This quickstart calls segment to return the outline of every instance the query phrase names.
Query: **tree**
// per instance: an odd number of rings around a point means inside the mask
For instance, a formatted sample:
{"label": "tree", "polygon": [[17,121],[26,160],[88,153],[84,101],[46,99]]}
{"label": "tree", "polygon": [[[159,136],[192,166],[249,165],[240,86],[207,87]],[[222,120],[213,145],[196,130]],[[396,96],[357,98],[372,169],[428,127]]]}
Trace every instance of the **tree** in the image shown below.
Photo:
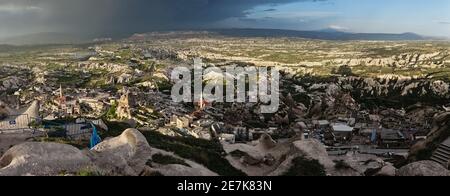
{"label": "tree", "polygon": [[337,71],[337,74],[339,74],[343,76],[351,76],[353,75],[351,67],[347,65],[343,65],[339,67]]}
{"label": "tree", "polygon": [[334,66],[331,70],[331,74],[337,74],[337,71],[335,67]]}
{"label": "tree", "polygon": [[114,102],[108,110],[106,114],[107,119],[116,119],[117,117],[116,111],[117,111],[118,104],[115,100]]}

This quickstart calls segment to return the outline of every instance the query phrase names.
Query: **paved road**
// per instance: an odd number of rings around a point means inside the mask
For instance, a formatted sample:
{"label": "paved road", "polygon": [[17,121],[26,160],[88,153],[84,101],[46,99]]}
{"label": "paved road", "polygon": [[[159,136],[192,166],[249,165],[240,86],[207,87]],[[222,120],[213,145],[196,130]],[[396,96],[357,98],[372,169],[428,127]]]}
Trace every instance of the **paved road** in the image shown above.
{"label": "paved road", "polygon": [[361,154],[362,153],[372,154],[381,155],[389,153],[400,155],[407,155],[409,154],[409,150],[407,149],[370,149],[366,150],[361,150]]}
{"label": "paved road", "polygon": [[[409,153],[409,149],[379,149],[373,148],[369,146],[358,146],[359,148],[358,152],[362,154],[385,155],[384,154],[392,153],[393,154],[407,156]],[[347,152],[353,152],[350,150],[340,150],[338,151],[333,151],[327,152],[331,155],[337,155],[344,154]]]}

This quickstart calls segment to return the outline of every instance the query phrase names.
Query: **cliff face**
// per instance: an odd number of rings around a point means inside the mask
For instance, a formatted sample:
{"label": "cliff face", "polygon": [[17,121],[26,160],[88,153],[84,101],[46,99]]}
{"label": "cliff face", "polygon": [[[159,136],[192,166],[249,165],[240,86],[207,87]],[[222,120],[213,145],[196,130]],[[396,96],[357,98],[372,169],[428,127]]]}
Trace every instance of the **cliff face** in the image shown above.
{"label": "cliff face", "polygon": [[414,95],[423,96],[431,94],[439,97],[448,98],[450,97],[450,85],[448,82],[441,80],[424,79],[398,76],[394,75],[383,75],[376,78],[347,77],[343,78],[339,78],[338,83],[342,85],[350,85],[354,89],[359,89],[362,93],[362,95],[385,96],[388,95],[395,94],[403,96]]}
{"label": "cliff face", "polygon": [[30,118],[34,120],[34,119],[38,119],[39,118],[40,102],[38,101],[33,101],[31,105],[29,107],[23,114],[25,114]]}
{"label": "cliff face", "polygon": [[387,75],[389,76],[383,76],[376,78],[362,78],[354,77],[340,78],[338,83],[342,86],[348,87],[354,98],[360,100],[360,101],[370,99],[381,99],[390,102],[395,102],[400,103],[400,106],[405,107],[419,102],[433,104],[443,105],[448,104],[448,100],[450,97],[450,83],[442,80],[420,79]]}
{"label": "cliff face", "polygon": [[446,111],[448,112],[443,112],[436,115],[433,120],[433,128],[428,135],[427,139],[417,143],[413,146],[412,146],[409,158],[409,161],[423,160],[427,160],[431,158],[433,152],[437,149],[440,144],[450,137],[450,112]]}
{"label": "cliff face", "polygon": [[[307,95],[312,101],[317,97],[322,100],[324,96],[336,99],[344,93],[349,93],[354,100],[359,104],[380,105],[396,108],[405,108],[420,102],[421,103],[438,107],[449,104],[450,94],[450,83],[449,81],[420,78],[406,77],[394,75],[383,75],[375,78],[367,78],[351,76],[349,77],[330,77],[302,76],[294,77],[286,82],[289,90],[298,94]],[[309,104],[307,100],[302,104]]]}
{"label": "cliff face", "polygon": [[445,58],[449,55],[447,51],[438,52],[421,54],[422,53],[408,53],[396,55],[390,57],[374,58],[368,57],[364,58],[352,59],[336,59],[329,62],[333,64],[355,66],[363,65],[366,66],[377,66],[390,67],[411,68],[419,67],[426,68],[434,68],[441,67],[446,64]]}

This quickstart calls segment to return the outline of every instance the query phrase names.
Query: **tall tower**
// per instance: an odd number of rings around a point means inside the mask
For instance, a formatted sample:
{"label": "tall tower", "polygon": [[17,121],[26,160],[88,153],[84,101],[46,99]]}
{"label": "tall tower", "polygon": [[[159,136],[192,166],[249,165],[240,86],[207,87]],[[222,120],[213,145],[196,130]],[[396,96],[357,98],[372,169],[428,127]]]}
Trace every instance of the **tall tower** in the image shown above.
{"label": "tall tower", "polygon": [[203,110],[205,106],[203,95],[203,91],[200,96],[200,97],[199,101],[198,106],[200,110]]}
{"label": "tall tower", "polygon": [[198,101],[194,102],[194,104],[197,110],[199,111],[203,111],[208,104],[208,103],[204,98],[203,92],[201,92],[200,96]]}
{"label": "tall tower", "polygon": [[63,94],[62,84],[61,86],[60,84],[59,93],[60,93],[59,98],[59,104],[61,109],[65,109],[66,99],[66,98]]}
{"label": "tall tower", "polygon": [[63,96],[63,93],[62,86],[60,83],[59,93],[60,91],[60,98],[64,97]]}

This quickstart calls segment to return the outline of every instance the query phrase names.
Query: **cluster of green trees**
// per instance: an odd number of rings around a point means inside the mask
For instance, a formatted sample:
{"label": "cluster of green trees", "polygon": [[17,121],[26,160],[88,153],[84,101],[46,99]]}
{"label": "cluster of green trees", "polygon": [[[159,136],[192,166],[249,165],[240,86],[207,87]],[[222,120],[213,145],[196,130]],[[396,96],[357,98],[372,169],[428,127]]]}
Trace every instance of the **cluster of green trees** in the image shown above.
{"label": "cluster of green trees", "polygon": [[340,66],[340,67],[336,69],[337,68],[332,68],[331,73],[332,74],[337,74],[343,76],[352,76],[354,75],[351,67],[347,65],[344,65]]}

